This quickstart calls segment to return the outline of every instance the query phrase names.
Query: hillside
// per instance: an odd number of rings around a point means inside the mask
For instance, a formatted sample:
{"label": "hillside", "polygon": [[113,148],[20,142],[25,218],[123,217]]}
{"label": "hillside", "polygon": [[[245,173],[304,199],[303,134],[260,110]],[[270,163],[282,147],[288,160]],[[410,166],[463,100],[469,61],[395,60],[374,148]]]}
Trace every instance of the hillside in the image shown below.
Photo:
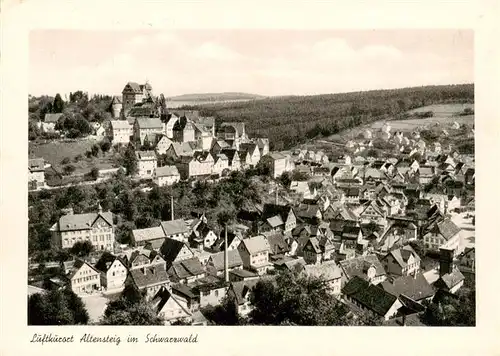
{"label": "hillside", "polygon": [[452,103],[474,103],[474,84],[463,85],[431,86],[386,90],[307,96],[270,97],[259,100],[223,103],[216,103],[184,107],[200,110],[203,115],[215,117],[218,123],[225,121],[242,121],[246,123],[248,133],[252,136],[260,136],[269,137],[273,150],[289,149],[316,137],[326,137],[350,128],[381,120],[387,120],[407,118],[409,110],[430,105]]}
{"label": "hillside", "polygon": [[185,94],[168,98],[168,100],[173,101],[206,102],[221,102],[225,101],[246,100],[250,100],[261,99],[265,98],[264,96],[253,94],[233,92],[226,92],[222,93],[203,93]]}

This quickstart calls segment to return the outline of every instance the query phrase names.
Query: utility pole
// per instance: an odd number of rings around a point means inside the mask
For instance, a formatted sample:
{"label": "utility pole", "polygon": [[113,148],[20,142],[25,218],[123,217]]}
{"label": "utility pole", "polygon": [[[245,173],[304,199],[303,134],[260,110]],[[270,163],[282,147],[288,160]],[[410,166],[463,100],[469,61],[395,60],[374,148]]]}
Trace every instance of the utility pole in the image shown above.
{"label": "utility pole", "polygon": [[224,272],[225,282],[228,283],[229,281],[228,261],[228,246],[227,227],[227,223],[225,223],[224,243]]}
{"label": "utility pole", "polygon": [[171,220],[174,220],[174,203],[173,196],[171,196]]}

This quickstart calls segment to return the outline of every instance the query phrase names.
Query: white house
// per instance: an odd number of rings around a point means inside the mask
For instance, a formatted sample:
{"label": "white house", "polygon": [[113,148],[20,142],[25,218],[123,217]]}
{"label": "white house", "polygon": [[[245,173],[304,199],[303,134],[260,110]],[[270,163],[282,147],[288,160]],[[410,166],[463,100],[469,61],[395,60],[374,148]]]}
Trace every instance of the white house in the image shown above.
{"label": "white house", "polygon": [[138,167],[138,171],[137,173],[139,177],[144,179],[149,178],[153,178],[154,171],[157,167],[157,160],[156,155],[154,151],[136,151],[137,163]]}
{"label": "white house", "polygon": [[127,276],[128,270],[125,262],[120,258],[109,253],[104,253],[94,267],[101,273],[101,285],[109,290],[120,289],[124,287]]}
{"label": "white house", "polygon": [[170,166],[156,167],[154,171],[153,177],[153,181],[159,186],[172,185],[180,181],[180,175],[176,166],[172,165]]}

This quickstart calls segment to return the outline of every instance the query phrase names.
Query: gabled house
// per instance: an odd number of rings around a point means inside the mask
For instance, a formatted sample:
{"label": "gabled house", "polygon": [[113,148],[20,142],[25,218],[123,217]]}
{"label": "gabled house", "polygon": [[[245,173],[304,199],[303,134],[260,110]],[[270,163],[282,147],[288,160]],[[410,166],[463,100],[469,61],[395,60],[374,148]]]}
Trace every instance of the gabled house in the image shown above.
{"label": "gabled house", "polygon": [[297,217],[303,221],[309,223],[316,224],[320,222],[323,218],[323,215],[319,206],[317,205],[313,205],[301,204],[293,210],[295,211]]}
{"label": "gabled house", "polygon": [[194,151],[190,144],[186,142],[181,143],[175,142],[173,142],[166,150],[165,155],[170,158],[176,161],[178,161],[184,159],[188,159],[194,156]]}
{"label": "gabled house", "polygon": [[155,148],[156,152],[160,155],[163,155],[167,153],[167,151],[173,143],[174,142],[167,137],[168,136],[163,135],[162,136],[158,141],[156,144]]}
{"label": "gabled house", "polygon": [[[219,276],[223,276],[225,267],[224,262],[224,251],[212,254],[209,258],[206,266],[207,272],[213,275]],[[243,269],[243,262],[240,255],[239,251],[237,249],[228,250],[228,271],[231,271]]]}
{"label": "gabled house", "polygon": [[244,268],[255,271],[260,275],[265,274],[271,266],[271,264],[269,261],[269,245],[266,238],[262,235],[258,235],[247,239],[243,239],[238,248],[241,258],[243,262]]}
{"label": "gabled house", "polygon": [[44,121],[40,122],[39,128],[40,126],[41,131],[46,132],[53,132],[55,131],[55,127],[57,123],[62,116],[64,114],[60,113],[46,113],[44,117]]}
{"label": "gabled house", "polygon": [[126,279],[135,286],[135,288],[144,294],[148,300],[151,300],[162,287],[169,288],[170,282],[168,275],[163,265],[152,265],[139,268],[131,269]]}
{"label": "gabled house", "polygon": [[189,226],[184,219],[176,219],[175,220],[163,221],[160,224],[166,238],[174,239],[180,241],[184,242],[188,242],[188,238],[191,232]]}
{"label": "gabled house", "polygon": [[80,259],[76,259],[72,267],[66,276],[65,276],[69,283],[71,290],[76,294],[93,293],[101,288],[101,276],[98,270],[85,261]]}
{"label": "gabled house", "polygon": [[454,256],[458,256],[462,251],[462,243],[460,235],[460,229],[451,219],[445,218],[441,218],[428,226],[423,238],[424,242],[424,246],[427,251],[438,252],[441,247],[451,248],[454,252]]}
{"label": "gabled house", "polygon": [[177,321],[189,319],[192,315],[188,303],[187,299],[179,295],[173,293],[163,286],[155,295],[152,299],[152,303],[158,316],[164,321],[167,326]]}
{"label": "gabled house", "polygon": [[302,253],[303,257],[307,264],[319,264],[332,259],[333,254],[335,250],[335,247],[332,240],[328,237],[323,235],[318,235],[316,236],[311,236],[304,245],[302,249]]}
{"label": "gabled house", "polygon": [[240,170],[242,165],[242,163],[240,159],[238,151],[234,149],[222,149],[219,154],[223,154],[228,160],[228,169],[232,171]]}
{"label": "gabled house", "polygon": [[398,311],[403,305],[399,299],[379,286],[372,284],[356,275],[343,287],[342,292],[345,300],[359,308],[370,311],[381,317],[385,320],[388,320],[396,315]]}
{"label": "gabled house", "polygon": [[386,278],[386,272],[383,266],[378,259],[376,255],[372,254],[368,254],[370,255],[361,256],[347,260],[341,261],[339,262],[342,272],[343,279],[343,283],[351,279],[356,276],[361,278],[373,284],[377,284],[383,282]]}
{"label": "gabled house", "polygon": [[128,144],[133,133],[133,126],[129,124],[128,120],[111,120],[108,129],[108,136],[113,143],[114,144]]}
{"label": "gabled house", "polygon": [[294,164],[290,157],[278,152],[269,153],[261,158],[264,164],[269,168],[271,176],[274,178],[278,178],[280,176],[285,172],[289,172],[293,170],[295,165]]}
{"label": "gabled house", "polygon": [[169,186],[174,184],[180,181],[180,174],[176,166],[172,165],[166,165],[168,166],[156,167],[153,173],[153,181],[159,186]]}
{"label": "gabled house", "polygon": [[126,263],[129,270],[145,267],[161,265],[166,270],[166,262],[158,252],[153,250],[143,248],[141,249],[133,250],[132,252],[124,254],[121,259]]}
{"label": "gabled house", "polygon": [[404,276],[399,277],[390,282],[386,280],[380,284],[383,289],[397,297],[404,295],[410,298],[415,301],[420,303],[427,300],[431,300],[434,296],[435,292],[422,273],[419,272],[414,275],[410,275]]}
{"label": "gabled house", "polygon": [[178,283],[187,284],[192,282],[198,279],[205,277],[206,273],[200,261],[196,256],[191,258],[185,259],[179,261],[173,262],[167,271],[170,280],[174,283]]}
{"label": "gabled house", "polygon": [[259,163],[261,156],[261,154],[258,146],[254,143],[242,143],[240,146],[240,151],[244,151],[248,152],[249,158],[249,165],[254,167]]}
{"label": "gabled house", "polygon": [[204,176],[208,176],[212,174],[214,165],[214,159],[211,153],[207,151],[196,151],[191,158],[181,160],[181,162],[177,164],[181,178],[186,179],[191,177]]}
{"label": "gabled house", "polygon": [[[242,233],[240,232],[241,231],[228,229],[227,235],[229,236],[227,237],[228,243],[228,250],[236,250],[243,239]],[[219,237],[211,247],[213,251],[224,251],[225,249],[224,235],[224,231],[220,231]]]}
{"label": "gabled house", "polygon": [[373,222],[377,224],[384,227],[387,225],[387,212],[380,206],[376,200],[370,200],[364,207],[359,215],[359,220],[360,218],[361,223],[368,223]]}
{"label": "gabled house", "polygon": [[124,287],[128,271],[127,265],[125,261],[119,257],[107,252],[105,251],[94,267],[100,272],[101,285],[108,290],[119,289]]}
{"label": "gabled house", "polygon": [[363,239],[363,235],[361,227],[358,225],[346,224],[342,227],[342,231],[340,235],[341,241],[344,242],[345,246],[348,248],[355,248],[357,244],[358,243]]}
{"label": "gabled house", "polygon": [[214,164],[212,170],[212,174],[217,174],[221,177],[224,171],[229,169],[229,159],[223,154],[218,154],[214,156]]}
{"label": "gabled house", "polygon": [[410,245],[405,245],[403,247],[389,251],[381,260],[381,264],[382,263],[387,273],[391,275],[401,276],[416,275],[420,270],[420,264],[421,260],[420,258]]}
{"label": "gabled house", "polygon": [[227,294],[233,298],[235,302],[239,316],[244,316],[248,315],[253,308],[252,304],[250,302],[250,295],[252,290],[259,281],[258,277],[250,280],[242,281],[231,282]]}
{"label": "gabled house", "polygon": [[297,224],[297,219],[294,210],[290,206],[274,204],[264,204],[263,209],[262,215],[262,219],[265,221],[270,218],[272,218],[276,220],[280,219],[284,225],[283,230],[284,232],[288,232],[295,228]]}
{"label": "gabled house", "polygon": [[323,263],[315,265],[305,265],[302,273],[309,277],[321,278],[325,281],[328,292],[334,295],[340,295],[341,291],[341,270],[337,264],[333,261],[327,261]]}
{"label": "gabled house", "polygon": [[205,221],[200,221],[194,228],[189,238],[189,242],[191,247],[199,250],[208,249],[212,247],[218,238],[214,231],[211,229]]}
{"label": "gabled house", "polygon": [[157,167],[157,159],[156,155],[154,151],[136,151],[137,165],[138,169],[137,173],[140,178],[144,179],[149,178],[153,178],[154,171]]}
{"label": "gabled house", "polygon": [[132,239],[131,244],[134,246],[145,246],[149,241],[150,243],[159,242],[157,243],[163,242],[166,236],[161,226],[149,228],[140,229],[136,229],[132,230]]}
{"label": "gabled house", "polygon": [[66,249],[71,248],[77,241],[90,241],[96,250],[100,250],[113,251],[115,239],[113,216],[112,212],[103,212],[99,204],[98,213],[74,214],[72,210],[67,214],[60,217],[58,221],[50,229],[52,236],[52,242],[55,247]]}
{"label": "gabled house", "polygon": [[430,183],[436,175],[436,172],[435,167],[431,166],[423,166],[419,167],[417,173],[419,185],[420,184],[424,185]]}
{"label": "gabled house", "polygon": [[161,255],[165,261],[168,268],[172,263],[195,257],[193,251],[184,243],[180,241],[170,238],[166,238],[161,246],[159,251]]}
{"label": "gabled house", "polygon": [[148,134],[154,133],[161,134],[163,131],[163,124],[159,118],[136,118],[133,127],[133,137],[135,141],[140,142],[141,145],[143,145],[145,139]]}
{"label": "gabled house", "polygon": [[178,142],[192,142],[196,141],[195,138],[195,129],[191,120],[189,120],[184,114],[174,123],[172,131],[173,133],[173,141]]}
{"label": "gabled house", "polygon": [[28,159],[28,170],[29,174],[28,179],[29,185],[29,189],[37,189],[45,186],[45,163],[43,158]]}
{"label": "gabled house", "polygon": [[316,188],[312,188],[310,187],[308,182],[306,181],[292,181],[290,184],[289,190],[297,194],[301,194],[302,195],[304,199],[313,199],[317,196],[317,192]]}

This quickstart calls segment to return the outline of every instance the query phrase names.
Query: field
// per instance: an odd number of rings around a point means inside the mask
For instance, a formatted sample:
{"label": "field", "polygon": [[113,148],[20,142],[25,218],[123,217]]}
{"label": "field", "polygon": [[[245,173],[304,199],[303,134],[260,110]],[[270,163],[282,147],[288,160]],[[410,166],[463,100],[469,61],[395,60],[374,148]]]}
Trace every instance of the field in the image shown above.
{"label": "field", "polygon": [[84,157],[86,152],[98,141],[96,140],[92,140],[79,140],[67,142],[68,141],[51,141],[47,143],[35,143],[29,142],[29,158],[40,157],[44,158],[46,162],[52,165],[59,165],[63,159],[67,157],[73,160],[74,156],[81,155]]}
{"label": "field", "polygon": [[329,139],[338,142],[345,142],[350,139],[353,139],[363,132],[368,129],[374,133],[380,130],[385,123],[389,123],[391,127],[391,132],[398,131],[407,132],[411,132],[418,128],[426,128],[436,124],[440,125],[444,128],[456,122],[461,125],[463,124],[474,125],[474,115],[458,116],[466,107],[474,109],[474,104],[441,104],[427,106],[412,110],[408,113],[433,111],[435,116],[428,118],[416,118],[401,120],[377,121],[350,129],[336,135],[330,136]]}
{"label": "field", "polygon": [[435,105],[431,105],[418,108],[410,111],[410,113],[414,113],[432,111],[435,117],[444,117],[457,116],[458,113],[463,112],[464,109],[469,108],[474,109],[474,104],[439,104]]}

